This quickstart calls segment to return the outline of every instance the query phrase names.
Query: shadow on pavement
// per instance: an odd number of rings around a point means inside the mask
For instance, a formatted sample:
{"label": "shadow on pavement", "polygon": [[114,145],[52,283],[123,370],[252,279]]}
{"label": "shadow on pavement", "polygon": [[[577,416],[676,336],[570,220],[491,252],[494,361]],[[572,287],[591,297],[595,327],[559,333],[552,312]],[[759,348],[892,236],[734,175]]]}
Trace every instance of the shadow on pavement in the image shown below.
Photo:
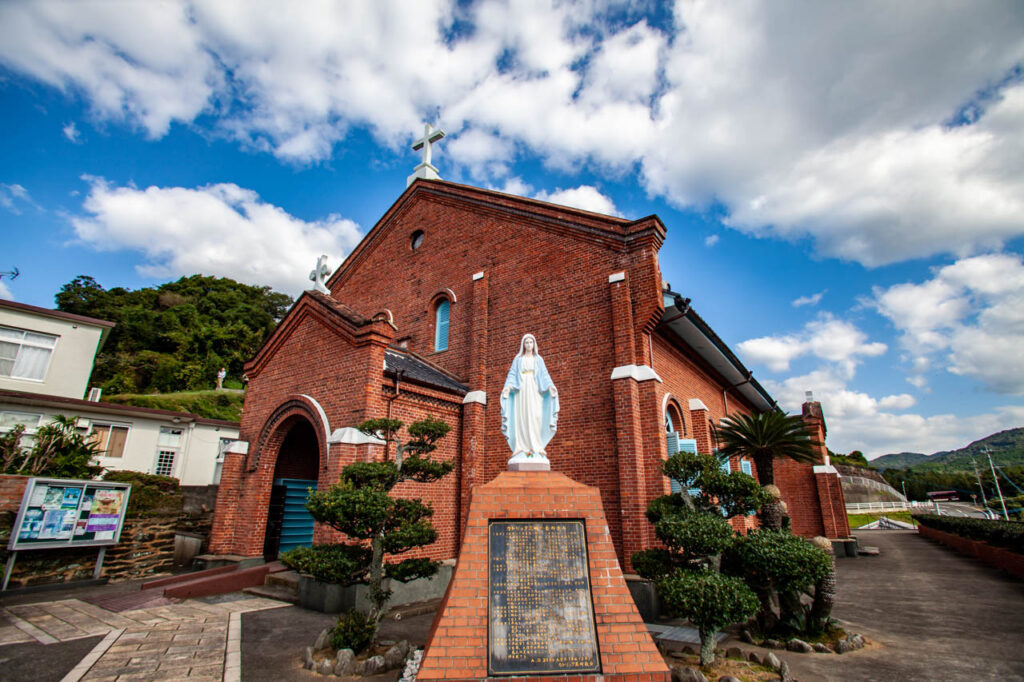
{"label": "shadow on pavement", "polygon": [[59,643],[44,645],[37,642],[18,643],[0,646],[0,678],[3,682],[31,680],[41,682],[58,682],[69,672],[104,638],[100,635]]}

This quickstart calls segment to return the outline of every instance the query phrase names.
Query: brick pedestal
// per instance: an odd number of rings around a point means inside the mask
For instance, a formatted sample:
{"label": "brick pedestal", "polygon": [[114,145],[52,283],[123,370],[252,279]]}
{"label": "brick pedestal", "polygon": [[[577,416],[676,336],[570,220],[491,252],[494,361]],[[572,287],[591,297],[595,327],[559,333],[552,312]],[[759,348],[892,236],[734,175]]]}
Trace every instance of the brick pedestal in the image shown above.
{"label": "brick pedestal", "polygon": [[669,680],[670,674],[648,633],[628,590],[611,540],[598,489],[580,484],[562,474],[553,472],[504,472],[490,482],[474,489],[464,537],[455,573],[434,623],[418,676],[418,680],[472,680],[493,679],[488,677],[488,521],[502,519],[582,519],[585,523],[590,579],[602,673],[519,677],[514,679],[617,680]]}

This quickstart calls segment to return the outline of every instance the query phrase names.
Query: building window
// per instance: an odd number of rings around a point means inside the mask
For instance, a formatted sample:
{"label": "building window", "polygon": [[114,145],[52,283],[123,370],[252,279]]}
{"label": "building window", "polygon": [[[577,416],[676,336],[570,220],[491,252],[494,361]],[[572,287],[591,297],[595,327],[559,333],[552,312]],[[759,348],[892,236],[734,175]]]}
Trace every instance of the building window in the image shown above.
{"label": "building window", "polygon": [[435,323],[435,352],[448,350],[449,330],[450,302],[444,299],[436,306]]}
{"label": "building window", "polygon": [[90,441],[96,444],[100,452],[100,456],[111,458],[123,458],[129,428],[125,426],[94,423],[89,437]]}
{"label": "building window", "polygon": [[45,377],[53,350],[57,340],[56,336],[7,327],[0,326],[0,376],[23,379],[42,381]]}
{"label": "building window", "polygon": [[42,417],[42,414],[13,411],[2,411],[0,414],[0,430],[8,430],[20,425],[24,426],[28,432],[37,428]]}
{"label": "building window", "polygon": [[424,232],[421,230],[417,230],[412,233],[410,240],[410,246],[412,250],[418,250],[423,242],[424,236]]}
{"label": "building window", "polygon": [[226,450],[236,439],[230,438],[220,438],[218,455],[215,461],[215,465],[212,484],[216,485],[220,483],[221,474]]}
{"label": "building window", "polygon": [[158,475],[172,476],[174,471],[177,455],[179,451],[182,437],[183,430],[179,428],[161,427],[157,447],[157,455],[154,473]]}

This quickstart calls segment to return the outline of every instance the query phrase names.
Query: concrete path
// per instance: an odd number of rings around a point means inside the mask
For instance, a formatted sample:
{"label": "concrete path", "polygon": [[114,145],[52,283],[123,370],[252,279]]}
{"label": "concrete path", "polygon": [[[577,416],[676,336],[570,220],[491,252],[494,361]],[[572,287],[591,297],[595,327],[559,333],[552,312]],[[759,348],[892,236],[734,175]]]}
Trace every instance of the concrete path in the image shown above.
{"label": "concrete path", "polygon": [[[281,601],[246,597],[215,603],[192,600],[120,611],[112,611],[76,598],[9,605],[0,609],[0,659],[7,653],[14,659],[26,643],[41,645],[31,649],[36,669],[67,668],[67,656],[77,656],[73,667],[62,677],[65,682],[84,680],[239,680],[241,671],[240,614],[285,606]],[[101,637],[83,657],[75,647],[59,646],[64,643]],[[52,658],[46,649],[53,645]],[[1,671],[0,679],[9,679]]]}
{"label": "concrete path", "polygon": [[1024,679],[1024,583],[921,537],[914,531],[864,531],[857,533],[861,545],[879,546],[880,556],[838,560],[839,598],[833,613],[848,630],[862,633],[876,644],[865,649],[842,655],[776,653],[789,664],[792,673],[799,681],[832,680],[872,682],[1014,680]]}

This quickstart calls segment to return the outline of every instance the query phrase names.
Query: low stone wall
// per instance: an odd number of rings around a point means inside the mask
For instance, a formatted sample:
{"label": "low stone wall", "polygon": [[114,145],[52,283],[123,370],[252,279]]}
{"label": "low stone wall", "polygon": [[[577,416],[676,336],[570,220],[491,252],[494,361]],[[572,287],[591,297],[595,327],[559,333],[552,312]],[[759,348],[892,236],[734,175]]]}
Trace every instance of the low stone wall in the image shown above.
{"label": "low stone wall", "polygon": [[[139,518],[126,518],[119,544],[108,547],[101,575],[113,582],[144,578],[170,572],[174,566],[175,535],[180,529],[208,534],[210,520],[208,515],[204,518],[188,519],[171,516]],[[80,548],[19,551],[8,588],[92,579],[99,547]],[[5,548],[13,520],[13,513],[4,513],[2,541]]]}
{"label": "low stone wall", "polygon": [[964,555],[976,558],[989,565],[1005,571],[1020,578],[1024,578],[1024,556],[1003,548],[990,545],[984,542],[973,540],[925,526],[919,524],[918,531],[921,536],[931,539],[950,547]]}

